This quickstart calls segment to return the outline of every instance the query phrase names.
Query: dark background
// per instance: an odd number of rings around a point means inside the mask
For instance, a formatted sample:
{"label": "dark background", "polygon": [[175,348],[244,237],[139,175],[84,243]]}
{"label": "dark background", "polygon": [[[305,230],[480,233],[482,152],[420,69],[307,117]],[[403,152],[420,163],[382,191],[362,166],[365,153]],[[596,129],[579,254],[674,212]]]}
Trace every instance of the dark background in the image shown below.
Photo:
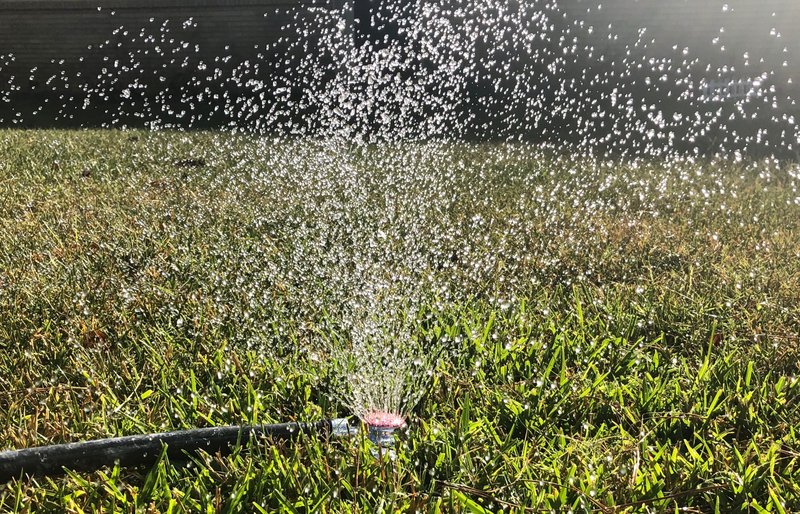
{"label": "dark background", "polygon": [[[404,36],[391,15],[409,3],[395,0],[318,1],[299,0],[0,0],[0,86],[0,125],[25,127],[142,126],[157,118],[165,126],[200,128],[246,125],[247,104],[274,102],[274,91],[246,87],[248,77],[265,80],[285,72],[304,58],[292,44],[303,16],[316,17],[308,9],[327,9],[348,21],[355,43],[377,50]],[[605,141],[642,147],[642,133],[634,134],[631,126],[646,132],[652,122],[642,110],[642,123],[630,119],[623,124],[594,118],[592,113],[613,111],[611,95],[654,106],[672,121],[674,115],[712,119],[714,129],[690,144],[677,132],[675,146],[714,148],[718,145],[749,148],[761,129],[773,148],[780,149],[797,142],[789,118],[800,118],[797,101],[800,78],[798,70],[800,3],[793,0],[744,0],[723,2],[704,0],[566,0],[531,4],[551,15],[552,34],[567,34],[567,40],[537,41],[543,51],[556,55],[576,40],[577,51],[563,59],[555,71],[516,52],[512,29],[506,46],[512,71],[526,70],[531,77],[522,94],[537,97],[540,105],[535,131],[517,86],[501,78],[501,87],[476,77],[466,92],[465,108],[473,110],[473,133],[477,138],[510,137],[516,125],[525,138]],[[705,102],[679,100],[688,83],[751,84],[754,78],[761,80],[760,93],[744,105],[725,91]],[[546,109],[567,102],[570,94],[577,100],[566,114]],[[627,132],[627,136],[614,133],[615,127]],[[452,18],[453,24],[464,24],[464,19]],[[458,1],[439,3],[458,7]],[[499,43],[486,39],[487,48]]]}

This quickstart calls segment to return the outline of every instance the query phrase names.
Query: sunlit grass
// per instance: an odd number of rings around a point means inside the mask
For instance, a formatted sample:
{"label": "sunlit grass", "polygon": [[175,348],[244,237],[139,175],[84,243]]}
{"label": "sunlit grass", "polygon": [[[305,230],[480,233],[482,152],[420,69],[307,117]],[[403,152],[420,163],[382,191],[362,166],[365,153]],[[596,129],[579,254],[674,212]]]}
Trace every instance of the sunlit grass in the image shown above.
{"label": "sunlit grass", "polygon": [[[797,165],[773,163],[601,163],[519,146],[444,144],[349,149],[311,141],[280,144],[210,133],[0,131],[0,440],[4,449],[210,425],[316,419],[353,413],[333,400],[338,392],[317,337],[324,330],[347,338],[347,303],[364,279],[337,266],[373,262],[377,268],[426,279],[412,303],[416,340],[446,347],[391,462],[376,462],[364,437],[330,444],[309,436],[290,446],[249,446],[224,457],[202,455],[186,464],[162,461],[150,470],[109,468],[93,473],[10,481],[0,492],[4,511],[101,512],[362,512],[408,510],[451,512],[539,511],[658,512],[685,506],[690,512],[789,511],[800,509],[798,352],[800,329],[800,198]],[[386,246],[366,250],[379,229]]]}

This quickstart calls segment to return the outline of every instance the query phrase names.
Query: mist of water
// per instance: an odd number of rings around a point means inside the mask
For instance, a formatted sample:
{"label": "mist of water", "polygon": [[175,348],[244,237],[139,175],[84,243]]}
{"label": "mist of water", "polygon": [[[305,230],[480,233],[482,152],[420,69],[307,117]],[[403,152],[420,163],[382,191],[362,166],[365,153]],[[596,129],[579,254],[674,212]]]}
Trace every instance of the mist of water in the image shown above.
{"label": "mist of water", "polygon": [[[263,264],[264,284],[279,284],[295,312],[302,341],[342,387],[334,394],[359,417],[376,410],[406,415],[422,395],[444,345],[423,336],[419,320],[454,301],[481,294],[502,305],[514,294],[511,282],[525,277],[529,286],[566,274],[569,281],[586,280],[602,269],[573,270],[548,241],[589,241],[575,234],[604,214],[635,220],[668,212],[683,194],[693,194],[693,173],[709,173],[702,160],[743,161],[750,155],[794,156],[800,143],[792,76],[797,67],[778,28],[759,38],[776,44],[749,49],[747,40],[729,41],[726,25],[740,5],[718,5],[707,42],[666,45],[650,36],[650,26],[619,30],[599,2],[534,1],[509,3],[483,0],[389,2],[369,20],[374,30],[359,35],[350,4],[298,6],[279,41],[264,44],[242,62],[225,53],[209,61],[189,39],[196,20],[152,20],[143,26],[122,26],[87,53],[113,56],[99,74],[73,62],[11,76],[0,93],[2,123],[25,126],[51,114],[56,123],[89,116],[102,126],[120,128],[142,125],[154,130],[216,126],[255,138],[266,156],[226,188],[259,191],[273,203],[255,216],[254,224],[269,229],[263,247],[280,248]],[[627,173],[657,160],[662,174],[651,181],[631,182]],[[0,70],[19,70],[16,55],[0,56]],[[178,67],[186,79],[178,85],[158,86]],[[46,100],[30,105],[26,84],[33,83]],[[159,65],[141,66],[142,47],[160,58]],[[548,166],[559,165],[570,173],[555,182]],[[498,144],[481,147],[465,143],[474,140]],[[128,41],[138,51],[119,54]],[[530,161],[531,152],[540,152],[541,162]],[[779,168],[774,156],[764,166]]]}

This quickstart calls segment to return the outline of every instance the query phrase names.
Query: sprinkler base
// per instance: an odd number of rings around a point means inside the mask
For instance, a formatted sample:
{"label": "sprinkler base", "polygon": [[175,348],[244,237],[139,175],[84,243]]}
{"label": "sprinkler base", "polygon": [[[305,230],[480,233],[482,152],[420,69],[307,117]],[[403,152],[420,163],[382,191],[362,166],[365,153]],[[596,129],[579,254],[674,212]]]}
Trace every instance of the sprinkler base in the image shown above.
{"label": "sprinkler base", "polygon": [[368,436],[374,447],[372,450],[373,455],[378,458],[383,454],[388,455],[390,459],[394,459],[394,447],[395,445],[394,434],[396,430],[404,428],[406,425],[404,418],[398,414],[385,412],[372,412],[363,417],[368,429]]}

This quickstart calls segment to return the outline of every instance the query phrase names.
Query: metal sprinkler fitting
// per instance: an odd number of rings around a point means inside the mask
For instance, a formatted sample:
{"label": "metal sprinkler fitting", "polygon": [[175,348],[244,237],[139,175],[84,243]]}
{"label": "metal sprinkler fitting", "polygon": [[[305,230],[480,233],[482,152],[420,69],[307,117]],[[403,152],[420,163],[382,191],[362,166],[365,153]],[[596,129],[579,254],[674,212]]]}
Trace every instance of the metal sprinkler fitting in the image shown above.
{"label": "metal sprinkler fitting", "polygon": [[376,446],[373,453],[377,458],[383,453],[387,453],[392,457],[394,453],[393,448],[395,444],[394,435],[396,430],[404,428],[406,425],[405,419],[398,414],[386,412],[373,412],[365,415],[363,421],[367,424],[369,440]]}

